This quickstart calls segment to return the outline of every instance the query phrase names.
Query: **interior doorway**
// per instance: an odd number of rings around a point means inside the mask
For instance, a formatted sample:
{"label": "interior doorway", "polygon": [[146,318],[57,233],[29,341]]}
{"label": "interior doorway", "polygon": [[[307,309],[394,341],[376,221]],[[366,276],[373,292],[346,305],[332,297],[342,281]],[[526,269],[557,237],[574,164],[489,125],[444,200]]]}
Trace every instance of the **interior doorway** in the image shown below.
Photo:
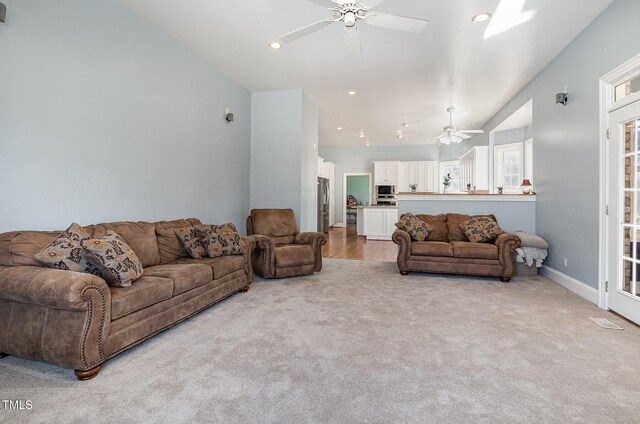
{"label": "interior doorway", "polygon": [[601,176],[600,271],[600,307],[611,310],[640,325],[640,55],[601,78],[601,124],[602,140],[600,172]]}
{"label": "interior doorway", "polygon": [[373,189],[372,182],[373,182],[371,173],[344,173],[343,180],[342,212],[343,222],[345,226],[349,223],[348,218],[350,218],[348,209],[354,209],[347,207],[347,201],[350,195],[354,197],[357,203],[361,203],[364,205],[370,205],[372,202]]}

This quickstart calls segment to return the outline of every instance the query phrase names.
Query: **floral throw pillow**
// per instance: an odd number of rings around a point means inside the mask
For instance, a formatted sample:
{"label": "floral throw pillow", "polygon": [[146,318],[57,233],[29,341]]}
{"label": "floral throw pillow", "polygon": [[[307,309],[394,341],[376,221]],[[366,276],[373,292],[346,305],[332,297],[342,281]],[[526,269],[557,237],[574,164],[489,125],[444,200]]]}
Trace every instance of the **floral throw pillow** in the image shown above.
{"label": "floral throw pillow", "polygon": [[127,287],[131,286],[132,282],[141,277],[143,273],[143,267],[141,261],[133,251],[118,234],[112,231],[106,231],[105,235],[99,239],[88,239],[81,242],[82,247],[87,251],[87,256],[91,262],[101,270],[104,279],[109,285],[117,287]]}
{"label": "floral throw pillow", "polygon": [[429,224],[410,213],[405,213],[399,217],[399,222],[395,224],[397,228],[406,231],[410,235],[413,240],[420,241],[425,241],[430,233],[434,228]]}
{"label": "floral throw pillow", "polygon": [[79,224],[73,223],[69,228],[61,233],[58,237],[34,256],[35,260],[50,268],[87,273],[99,276],[102,276],[98,268],[93,265],[87,258],[84,250],[81,245],[81,241],[90,239],[90,235]]}
{"label": "floral throw pillow", "polygon": [[205,258],[207,255],[207,250],[205,246],[202,242],[197,229],[193,227],[185,227],[174,230],[175,233],[184,247],[185,249],[192,258],[197,259]]}
{"label": "floral throw pillow", "polygon": [[487,242],[494,239],[504,232],[493,219],[485,216],[479,217],[472,218],[461,223],[459,227],[464,233],[470,242],[477,243]]}
{"label": "floral throw pillow", "polygon": [[213,257],[217,257],[225,255],[239,255],[245,253],[241,241],[241,237],[234,224],[228,223],[221,225],[201,225],[196,227],[201,240],[207,251],[208,256]]}

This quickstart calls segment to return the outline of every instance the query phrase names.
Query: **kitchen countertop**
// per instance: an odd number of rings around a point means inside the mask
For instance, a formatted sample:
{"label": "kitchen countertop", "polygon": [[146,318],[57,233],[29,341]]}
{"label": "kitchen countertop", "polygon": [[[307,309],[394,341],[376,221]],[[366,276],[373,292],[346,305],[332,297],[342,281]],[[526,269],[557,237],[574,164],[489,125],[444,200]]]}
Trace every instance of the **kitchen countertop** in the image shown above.
{"label": "kitchen countertop", "polygon": [[397,206],[385,205],[372,205],[366,206],[362,205],[358,205],[356,206],[351,206],[351,208],[361,209],[376,208],[386,208],[395,209],[399,208]]}

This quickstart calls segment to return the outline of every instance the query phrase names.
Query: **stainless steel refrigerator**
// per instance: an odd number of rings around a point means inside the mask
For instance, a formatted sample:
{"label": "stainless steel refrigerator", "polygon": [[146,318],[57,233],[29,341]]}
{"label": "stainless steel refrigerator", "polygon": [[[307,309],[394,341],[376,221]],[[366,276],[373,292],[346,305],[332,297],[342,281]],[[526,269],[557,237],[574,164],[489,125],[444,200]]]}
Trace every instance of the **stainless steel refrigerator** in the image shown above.
{"label": "stainless steel refrigerator", "polygon": [[318,232],[328,233],[329,229],[329,210],[330,206],[329,193],[329,179],[320,177],[318,177],[317,190],[318,210],[317,215],[318,213],[317,223],[318,221]]}

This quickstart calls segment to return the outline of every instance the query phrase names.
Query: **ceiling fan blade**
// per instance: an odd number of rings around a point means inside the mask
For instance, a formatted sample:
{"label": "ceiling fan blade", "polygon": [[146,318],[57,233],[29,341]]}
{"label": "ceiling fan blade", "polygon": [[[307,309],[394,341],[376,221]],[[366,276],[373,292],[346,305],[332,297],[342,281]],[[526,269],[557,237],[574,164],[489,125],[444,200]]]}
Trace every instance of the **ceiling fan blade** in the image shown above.
{"label": "ceiling fan blade", "polygon": [[308,0],[319,5],[326,8],[333,8],[342,3],[341,1],[325,0]]}
{"label": "ceiling fan blade", "polygon": [[449,135],[446,133],[444,133],[434,138],[434,140],[439,140],[444,138],[448,138]]}
{"label": "ceiling fan blade", "polygon": [[309,25],[294,31],[281,36],[277,39],[283,44],[289,43],[302,37],[310,34],[326,27],[330,25],[335,22],[333,19],[326,19]]}
{"label": "ceiling fan blade", "polygon": [[484,130],[458,130],[458,132],[470,134],[484,134]]}
{"label": "ceiling fan blade", "polygon": [[452,135],[453,136],[460,138],[464,140],[471,138],[471,136],[463,133],[464,132],[460,132],[456,131],[457,132],[453,132]]}
{"label": "ceiling fan blade", "polygon": [[345,46],[349,55],[353,56],[357,55],[361,55],[361,45],[359,32],[357,26],[350,27],[352,28],[345,27],[344,34],[344,38]]}
{"label": "ceiling fan blade", "polygon": [[372,25],[390,29],[419,33],[424,29],[428,22],[427,20],[386,14],[384,13],[371,12],[367,14],[366,22]]}

